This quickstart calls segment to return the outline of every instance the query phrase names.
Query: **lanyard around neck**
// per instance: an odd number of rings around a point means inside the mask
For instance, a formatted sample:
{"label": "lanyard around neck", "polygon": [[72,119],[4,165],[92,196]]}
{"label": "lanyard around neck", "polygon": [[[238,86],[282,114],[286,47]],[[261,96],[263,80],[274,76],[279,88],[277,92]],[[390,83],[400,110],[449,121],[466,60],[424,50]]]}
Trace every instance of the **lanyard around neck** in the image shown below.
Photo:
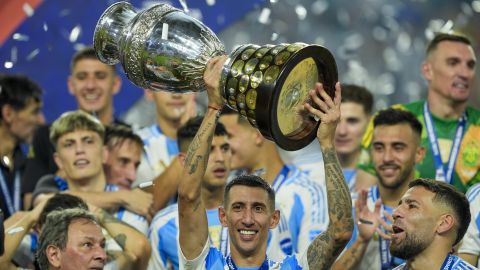
{"label": "lanyard around neck", "polygon": [[20,193],[21,193],[20,188],[20,172],[16,170],[15,174],[13,186],[13,193],[12,195],[8,187],[6,178],[4,175],[3,171],[0,171],[0,187],[2,191],[3,197],[10,215],[12,215],[16,212],[20,210],[20,201],[21,203],[20,196],[21,198]]}
{"label": "lanyard around neck", "polygon": [[[226,259],[227,265],[229,270],[236,270],[238,269],[230,255],[226,257]],[[267,257],[266,257],[264,261],[260,267],[259,266],[258,270],[268,270],[269,268],[269,261]]]}
{"label": "lanyard around neck", "polygon": [[454,169],[464,132],[466,127],[467,117],[465,111],[459,119],[449,157],[447,166],[445,167],[443,164],[437,137],[433,121],[431,114],[429,110],[428,102],[424,102],[424,115],[425,125],[432,150],[435,165],[436,173],[436,180],[445,181],[443,182],[451,183]]}

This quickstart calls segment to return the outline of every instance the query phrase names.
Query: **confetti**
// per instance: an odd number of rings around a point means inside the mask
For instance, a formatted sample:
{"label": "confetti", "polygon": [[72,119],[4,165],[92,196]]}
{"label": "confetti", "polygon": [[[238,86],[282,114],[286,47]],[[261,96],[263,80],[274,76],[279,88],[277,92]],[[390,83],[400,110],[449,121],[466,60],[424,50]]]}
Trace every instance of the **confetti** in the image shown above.
{"label": "confetti", "polygon": [[9,61],[5,61],[7,62],[4,62],[4,67],[7,69],[9,69],[13,67],[13,63]]}
{"label": "confetti", "polygon": [[12,37],[14,40],[21,41],[29,41],[29,36],[22,34],[18,33],[14,33]]}
{"label": "confetti", "polygon": [[305,7],[301,5],[297,5],[295,8],[295,11],[299,20],[303,20],[305,19],[307,15],[307,11]]}
{"label": "confetti", "polygon": [[81,27],[80,25],[76,25],[71,31],[69,37],[69,41],[73,43],[77,41],[78,38],[81,33]]}
{"label": "confetti", "polygon": [[272,41],[274,41],[278,39],[278,34],[276,33],[272,33],[271,40]]}
{"label": "confetti", "polygon": [[180,3],[185,13],[188,13],[189,11],[188,4],[187,6],[186,0],[179,0]]}
{"label": "confetti", "polygon": [[38,49],[35,49],[27,55],[26,60],[29,61],[33,60],[39,53],[40,51],[40,49],[36,48]]}
{"label": "confetti", "polygon": [[269,18],[271,11],[269,8],[263,8],[258,18],[258,22],[262,23],[263,24],[267,24],[269,22]]}
{"label": "confetti", "polygon": [[29,17],[33,16],[34,12],[34,10],[28,3],[24,3],[22,7],[24,12],[25,12],[25,14]]}
{"label": "confetti", "polygon": [[18,58],[18,50],[16,46],[13,46],[11,49],[11,58],[10,58],[12,63],[16,63]]}

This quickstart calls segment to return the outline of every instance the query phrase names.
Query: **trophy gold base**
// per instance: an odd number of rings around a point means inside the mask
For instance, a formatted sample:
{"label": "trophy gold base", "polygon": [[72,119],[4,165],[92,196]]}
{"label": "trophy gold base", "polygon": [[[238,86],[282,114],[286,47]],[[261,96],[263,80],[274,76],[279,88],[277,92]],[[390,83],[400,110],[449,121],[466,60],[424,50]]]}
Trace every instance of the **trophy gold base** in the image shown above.
{"label": "trophy gold base", "polygon": [[310,143],[316,136],[316,131],[319,124],[313,117],[303,110],[303,104],[310,101],[308,91],[315,88],[315,82],[321,82],[329,95],[333,98],[335,91],[335,84],[338,80],[337,69],[334,58],[328,50],[321,46],[298,43],[291,44],[269,45],[261,46],[248,44],[241,46],[235,50],[225,64],[222,75],[221,84],[228,106],[237,111],[249,121],[254,127],[258,128],[264,137],[275,142],[283,149],[291,151],[301,149]]}

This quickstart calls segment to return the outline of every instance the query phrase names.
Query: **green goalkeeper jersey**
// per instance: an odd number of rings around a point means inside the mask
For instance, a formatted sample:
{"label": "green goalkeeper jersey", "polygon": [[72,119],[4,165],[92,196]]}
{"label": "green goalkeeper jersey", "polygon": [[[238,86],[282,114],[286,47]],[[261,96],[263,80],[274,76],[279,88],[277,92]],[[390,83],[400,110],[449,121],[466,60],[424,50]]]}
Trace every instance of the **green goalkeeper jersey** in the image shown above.
{"label": "green goalkeeper jersey", "polygon": [[[468,106],[466,110],[467,120],[466,128],[464,132],[454,169],[453,176],[450,183],[462,192],[466,192],[469,187],[476,183],[480,182],[480,111]],[[421,144],[426,150],[425,157],[416,167],[416,177],[436,179],[436,169],[431,144],[425,127],[424,114],[424,105],[425,101],[419,101],[408,104],[402,104],[391,106],[394,108],[406,110],[412,112],[417,118],[423,126],[421,138]],[[446,167],[447,165],[459,121],[457,120],[447,120],[441,119],[432,115],[433,124],[435,128],[438,143],[440,150],[442,161]],[[359,164],[356,167],[374,175],[375,175],[374,167],[369,154],[373,132],[373,120],[371,120],[362,140],[362,153]]]}

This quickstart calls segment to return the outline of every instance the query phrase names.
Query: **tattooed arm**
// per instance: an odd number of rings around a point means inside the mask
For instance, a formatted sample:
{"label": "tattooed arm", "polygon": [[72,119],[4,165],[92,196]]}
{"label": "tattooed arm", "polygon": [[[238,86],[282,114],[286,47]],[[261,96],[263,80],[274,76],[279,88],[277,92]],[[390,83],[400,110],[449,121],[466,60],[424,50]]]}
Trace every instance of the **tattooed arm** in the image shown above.
{"label": "tattooed arm", "polygon": [[118,244],[122,248],[123,252],[121,253],[117,253],[107,252],[110,258],[112,257],[117,263],[119,269],[146,269],[147,267],[151,252],[150,244],[147,238],[137,230],[129,225],[119,220],[102,209],[91,205],[88,207],[96,216],[100,224]]}
{"label": "tattooed arm", "polygon": [[220,95],[218,88],[220,73],[225,58],[215,58],[208,63],[204,78],[207,86],[208,102],[209,106],[202,123],[196,135],[190,144],[186,155],[179,185],[178,192],[179,230],[179,239],[181,251],[187,260],[192,260],[200,255],[208,239],[208,225],[205,207],[201,199],[201,179],[203,178],[207,165],[212,140],[215,128],[218,121],[219,111],[223,106],[224,102]]}
{"label": "tattooed arm", "polygon": [[315,240],[309,246],[307,252],[307,258],[310,269],[329,269],[337,257],[341,252],[351,238],[353,229],[352,208],[352,204],[350,194],[339,163],[334,146],[334,136],[336,127],[340,117],[340,103],[341,99],[340,88],[340,84],[336,84],[335,97],[333,101],[324,90],[321,84],[317,82],[316,89],[309,92],[313,102],[315,102],[319,109],[315,108],[305,103],[305,108],[312,114],[320,118],[321,122],[317,132],[317,138],[320,144],[324,160],[329,216],[330,222],[326,231],[317,236]]}

